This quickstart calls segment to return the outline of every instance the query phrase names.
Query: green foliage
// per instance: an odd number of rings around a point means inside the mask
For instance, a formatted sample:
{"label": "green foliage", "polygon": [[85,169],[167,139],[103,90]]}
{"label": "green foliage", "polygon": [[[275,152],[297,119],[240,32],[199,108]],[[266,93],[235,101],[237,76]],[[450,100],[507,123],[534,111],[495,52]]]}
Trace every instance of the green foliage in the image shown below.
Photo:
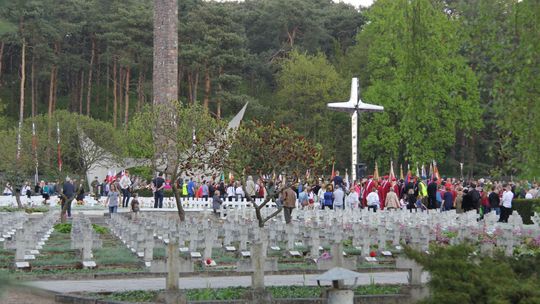
{"label": "green foliage", "polygon": [[[423,303],[535,303],[540,301],[540,292],[537,288],[538,284],[538,258],[530,258],[514,260],[499,256],[494,257],[480,256],[474,253],[474,248],[466,244],[457,246],[437,247],[430,249],[430,254],[416,252],[410,248],[406,248],[406,254],[421,264],[430,274],[429,286],[431,291],[431,297]],[[525,270],[532,267],[533,271]]]}
{"label": "green foliage", "polygon": [[[139,196],[140,197],[153,197],[154,194],[151,189],[139,189],[138,188],[137,193]],[[164,190],[164,197],[173,197],[174,193],[170,190]]]}
{"label": "green foliage", "polygon": [[328,61],[323,53],[319,53],[313,56],[296,51],[292,51],[287,59],[283,60],[280,65],[280,70],[277,76],[278,89],[276,93],[279,107],[288,111],[278,111],[275,116],[277,123],[284,123],[311,140],[322,145],[324,154],[327,158],[336,157],[341,160],[345,160],[343,164],[349,163],[350,154],[347,149],[343,149],[350,141],[349,120],[347,114],[339,114],[328,110],[326,104],[340,100],[346,101],[349,97],[345,95],[348,80],[343,80],[332,65]]}
{"label": "green foliage", "polygon": [[534,216],[534,211],[539,212],[540,208],[540,199],[514,199],[512,202],[512,209],[520,214],[523,220],[524,224],[528,224],[528,225],[532,224],[531,216]]}
{"label": "green foliage", "polygon": [[[221,301],[242,299],[249,288],[243,287],[229,287],[227,288],[217,288],[191,289],[185,290],[188,301]],[[280,299],[315,298],[320,298],[325,287],[297,286],[272,286],[267,288],[271,293],[273,298]],[[154,300],[160,291],[127,291],[125,292],[116,292],[105,296],[106,299],[119,301],[140,302],[149,302]],[[355,295],[368,295],[395,294],[399,293],[400,287],[389,285],[373,285],[360,286],[354,289]]]}
{"label": "green foliage", "polygon": [[92,226],[95,232],[99,234],[104,234],[109,233],[109,229],[106,227],[100,225],[94,224],[92,224]]}
{"label": "green foliage", "polygon": [[[351,50],[352,55],[362,52],[367,52],[367,70],[368,77],[364,77],[363,85],[368,86],[363,101],[383,105],[385,109],[384,113],[362,116],[361,123],[362,152],[370,160],[382,160],[385,164],[392,160],[405,160],[411,163],[445,159],[446,151],[454,144],[457,132],[470,135],[481,126],[477,80],[472,70],[468,67],[464,58],[459,54],[460,42],[457,38],[458,26],[445,15],[439,3],[427,0],[406,1],[408,0],[388,1],[376,1],[367,14],[370,22],[357,37],[359,51]],[[362,74],[366,71],[353,70]]]}
{"label": "green foliage", "polygon": [[289,175],[302,176],[308,168],[315,170],[320,170],[324,165],[321,146],[313,143],[307,138],[298,134],[285,126],[278,127],[274,123],[270,124],[262,124],[258,122],[250,122],[242,125],[236,132],[235,136],[225,168],[233,172],[238,176],[242,174],[247,175],[253,175],[263,172],[280,174],[285,173]]}
{"label": "green foliage", "polygon": [[71,229],[72,227],[71,223],[58,223],[60,224],[55,224],[54,227],[55,230],[60,233],[71,233]]}

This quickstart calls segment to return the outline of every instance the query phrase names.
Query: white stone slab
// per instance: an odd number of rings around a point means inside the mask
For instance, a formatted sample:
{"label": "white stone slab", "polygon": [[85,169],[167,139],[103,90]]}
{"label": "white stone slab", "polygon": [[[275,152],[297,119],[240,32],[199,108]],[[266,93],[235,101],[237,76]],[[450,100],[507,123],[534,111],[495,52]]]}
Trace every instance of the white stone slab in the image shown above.
{"label": "white stone slab", "polygon": [[236,248],[233,246],[226,246],[225,249],[227,252],[232,252],[236,251]]}
{"label": "white stone slab", "polygon": [[295,256],[297,257],[301,256],[301,255],[299,251],[291,250],[293,251],[289,251],[289,253],[291,256]]}
{"label": "white stone slab", "polygon": [[374,257],[365,257],[365,260],[368,262],[377,262],[377,259]]}
{"label": "white stone slab", "polygon": [[97,266],[95,262],[96,261],[83,261],[82,263],[84,268],[95,268]]}
{"label": "white stone slab", "polygon": [[241,254],[242,257],[250,257],[251,255],[249,251],[242,251]]}
{"label": "white stone slab", "polygon": [[381,251],[382,255],[387,256],[392,256],[392,253],[389,251],[382,251],[382,253]]}
{"label": "white stone slab", "polygon": [[167,244],[169,243],[169,239],[163,239],[163,241],[166,245]]}
{"label": "white stone slab", "polygon": [[151,267],[151,262],[147,261],[146,263],[145,261],[145,267]]}
{"label": "white stone slab", "polygon": [[190,252],[191,259],[192,258],[201,258],[202,256],[200,252]]}
{"label": "white stone slab", "polygon": [[39,250],[31,250],[29,251],[30,255],[39,255],[40,254]]}
{"label": "white stone slab", "polygon": [[45,245],[45,242],[44,241],[40,241],[36,244],[41,246]]}
{"label": "white stone slab", "polygon": [[140,258],[143,258],[144,256],[144,252],[137,252],[137,256]]}
{"label": "white stone slab", "polygon": [[278,251],[282,249],[278,246],[271,246],[271,249],[275,251]]}
{"label": "white stone slab", "polygon": [[132,253],[136,253],[136,249],[135,248],[131,248],[131,251]]}
{"label": "white stone slab", "polygon": [[24,255],[24,259],[27,260],[35,260],[35,256],[33,255]]}
{"label": "white stone slab", "polygon": [[396,248],[394,249],[399,250],[403,250],[403,247],[399,245],[398,245],[394,247]]}
{"label": "white stone slab", "polygon": [[325,249],[321,246],[319,246],[318,250],[321,251],[323,251]]}
{"label": "white stone slab", "polygon": [[43,246],[41,245],[37,245],[36,248],[36,250],[40,250],[43,249]]}
{"label": "white stone slab", "polygon": [[304,245],[303,244],[302,242],[294,242],[294,246],[296,247],[300,247]]}
{"label": "white stone slab", "polygon": [[17,268],[29,268],[30,266],[29,262],[16,262],[15,264]]}
{"label": "white stone slab", "polygon": [[6,241],[5,240],[5,238],[0,238],[0,242]]}
{"label": "white stone slab", "polygon": [[189,248],[187,247],[180,247],[179,250],[181,252],[185,252],[183,253],[188,252],[189,252]]}

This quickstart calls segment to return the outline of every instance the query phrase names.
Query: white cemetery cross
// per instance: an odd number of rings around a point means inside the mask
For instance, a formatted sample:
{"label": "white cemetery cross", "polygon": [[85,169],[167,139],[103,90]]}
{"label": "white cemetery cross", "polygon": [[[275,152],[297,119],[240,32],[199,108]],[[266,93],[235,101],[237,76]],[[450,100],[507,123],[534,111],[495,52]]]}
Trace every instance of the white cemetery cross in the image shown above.
{"label": "white cemetery cross", "polygon": [[332,103],[327,104],[328,108],[337,111],[345,112],[351,114],[351,129],[352,151],[352,170],[351,172],[353,181],[356,180],[356,170],[358,151],[358,142],[357,138],[358,126],[358,112],[380,112],[384,111],[384,107],[376,105],[368,104],[361,101],[358,95],[358,78],[352,78],[351,93],[350,100],[346,102],[342,102]]}

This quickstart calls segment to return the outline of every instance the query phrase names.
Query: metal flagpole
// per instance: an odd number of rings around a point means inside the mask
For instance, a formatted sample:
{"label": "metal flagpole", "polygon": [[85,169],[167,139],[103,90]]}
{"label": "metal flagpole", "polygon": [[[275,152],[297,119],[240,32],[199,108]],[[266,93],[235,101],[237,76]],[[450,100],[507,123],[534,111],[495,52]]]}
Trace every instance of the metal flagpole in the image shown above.
{"label": "metal flagpole", "polygon": [[62,163],[61,154],[60,137],[60,133],[59,122],[57,122],[57,150],[58,164],[59,172],[63,171],[62,170]]}

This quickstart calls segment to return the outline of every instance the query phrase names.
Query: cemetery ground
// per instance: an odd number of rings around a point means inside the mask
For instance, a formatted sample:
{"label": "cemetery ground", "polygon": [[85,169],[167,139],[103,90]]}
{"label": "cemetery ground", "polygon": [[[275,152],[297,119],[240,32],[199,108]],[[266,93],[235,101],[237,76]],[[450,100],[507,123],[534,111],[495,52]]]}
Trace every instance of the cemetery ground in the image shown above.
{"label": "cemetery ground", "polygon": [[[320,302],[326,288],[318,286],[317,277],[330,268],[338,266],[359,272],[358,286],[353,288],[356,302],[377,299],[376,303],[413,303],[411,286],[426,284],[428,278],[421,266],[406,258],[402,245],[406,244],[426,256],[438,254],[433,246],[444,245],[473,244],[477,255],[496,256],[500,253],[512,257],[537,254],[540,246],[539,214],[532,217],[533,225],[525,225],[519,215],[513,214],[509,224],[498,224],[494,215],[488,215],[480,222],[475,214],[435,213],[382,212],[375,214],[361,210],[345,213],[330,211],[298,211],[292,224],[286,226],[281,215],[270,221],[264,229],[258,229],[252,209],[244,208],[228,210],[226,216],[217,216],[207,211],[191,212],[184,223],[178,223],[176,212],[143,212],[135,219],[126,210],[109,218],[99,206],[83,210],[75,208],[73,218],[63,225],[58,223],[58,209],[52,208],[46,212],[1,212],[0,273],[24,284],[27,290],[29,285],[47,291],[49,299],[71,304],[76,299],[81,301],[128,302],[152,302],[164,287],[167,268],[166,248],[171,242],[178,243],[180,287],[185,290],[188,301],[195,303],[216,300],[241,300],[251,285],[253,243],[264,239],[264,276],[266,288],[276,302],[302,298]],[[31,294],[13,288],[0,303],[33,303]],[[437,269],[431,268],[430,272],[437,273]]]}

